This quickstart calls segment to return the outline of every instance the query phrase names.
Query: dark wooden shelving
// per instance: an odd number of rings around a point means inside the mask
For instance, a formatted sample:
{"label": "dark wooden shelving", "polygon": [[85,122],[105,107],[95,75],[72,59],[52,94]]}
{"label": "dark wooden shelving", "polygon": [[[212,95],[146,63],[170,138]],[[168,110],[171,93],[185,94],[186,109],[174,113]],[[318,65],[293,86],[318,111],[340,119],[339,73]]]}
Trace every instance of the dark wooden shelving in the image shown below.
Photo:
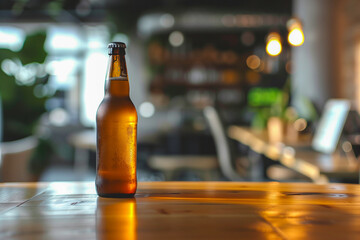
{"label": "dark wooden shelving", "polygon": [[189,90],[193,89],[196,90],[202,90],[217,91],[223,89],[241,89],[243,85],[238,83],[234,84],[216,83],[200,83],[198,84],[194,83],[190,83],[185,80],[177,82],[173,81],[168,81],[164,80],[166,81],[155,83],[154,82],[154,86],[159,87],[165,88],[166,87],[180,87],[185,88]]}

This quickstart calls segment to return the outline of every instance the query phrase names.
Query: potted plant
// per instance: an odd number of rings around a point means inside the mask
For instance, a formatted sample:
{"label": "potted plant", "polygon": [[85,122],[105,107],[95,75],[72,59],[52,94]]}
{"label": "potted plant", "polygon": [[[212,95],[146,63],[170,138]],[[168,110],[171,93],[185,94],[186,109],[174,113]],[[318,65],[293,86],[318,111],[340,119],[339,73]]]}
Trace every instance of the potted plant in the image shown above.
{"label": "potted plant", "polygon": [[26,37],[24,44],[20,51],[14,52],[8,49],[0,49],[0,95],[2,112],[0,114],[2,125],[2,141],[1,145],[2,155],[2,159],[0,167],[0,180],[5,181],[25,181],[36,180],[47,164],[47,158],[44,154],[49,153],[50,146],[48,142],[40,136],[36,135],[36,127],[42,114],[46,111],[45,106],[45,102],[49,97],[44,90],[47,88],[48,76],[45,71],[45,67],[44,62],[48,53],[43,49],[46,37],[46,32],[36,32]]}

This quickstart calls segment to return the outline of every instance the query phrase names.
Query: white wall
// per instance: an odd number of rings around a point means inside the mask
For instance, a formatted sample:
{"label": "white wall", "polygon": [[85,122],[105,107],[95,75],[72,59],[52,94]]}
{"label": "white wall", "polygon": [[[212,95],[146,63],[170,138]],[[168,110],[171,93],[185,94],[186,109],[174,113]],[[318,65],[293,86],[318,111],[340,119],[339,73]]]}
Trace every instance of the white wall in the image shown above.
{"label": "white wall", "polygon": [[333,87],[336,81],[336,56],[334,46],[334,20],[332,16],[332,12],[334,0],[294,0],[293,11],[293,15],[302,21],[305,38],[305,42],[302,46],[293,48],[292,53],[292,64],[293,68],[292,85],[292,92],[295,99],[299,99],[305,97],[312,101],[318,107],[323,107],[326,100],[334,96],[334,91]]}

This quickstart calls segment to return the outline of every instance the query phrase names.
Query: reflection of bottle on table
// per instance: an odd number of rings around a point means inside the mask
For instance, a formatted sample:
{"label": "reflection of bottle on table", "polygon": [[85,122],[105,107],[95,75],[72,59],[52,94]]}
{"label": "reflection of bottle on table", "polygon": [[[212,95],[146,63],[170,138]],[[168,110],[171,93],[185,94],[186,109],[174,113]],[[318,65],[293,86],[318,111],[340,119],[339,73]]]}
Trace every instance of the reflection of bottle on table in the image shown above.
{"label": "reflection of bottle on table", "polygon": [[122,239],[133,240],[137,239],[137,233],[136,231],[137,227],[136,204],[136,198],[121,199],[97,198],[96,221],[96,230],[97,240],[103,240]]}

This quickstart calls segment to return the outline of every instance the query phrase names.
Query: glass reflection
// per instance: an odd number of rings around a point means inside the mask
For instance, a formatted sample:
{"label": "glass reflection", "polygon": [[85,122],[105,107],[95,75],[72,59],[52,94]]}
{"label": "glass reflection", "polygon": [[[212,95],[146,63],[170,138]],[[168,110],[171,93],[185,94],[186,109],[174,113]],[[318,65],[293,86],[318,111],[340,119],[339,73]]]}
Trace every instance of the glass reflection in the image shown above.
{"label": "glass reflection", "polygon": [[136,198],[122,199],[112,199],[102,198],[98,197],[97,201],[96,218],[96,230],[97,240],[103,240],[122,239],[133,240],[137,239],[137,234],[136,230],[137,226],[136,205]]}

